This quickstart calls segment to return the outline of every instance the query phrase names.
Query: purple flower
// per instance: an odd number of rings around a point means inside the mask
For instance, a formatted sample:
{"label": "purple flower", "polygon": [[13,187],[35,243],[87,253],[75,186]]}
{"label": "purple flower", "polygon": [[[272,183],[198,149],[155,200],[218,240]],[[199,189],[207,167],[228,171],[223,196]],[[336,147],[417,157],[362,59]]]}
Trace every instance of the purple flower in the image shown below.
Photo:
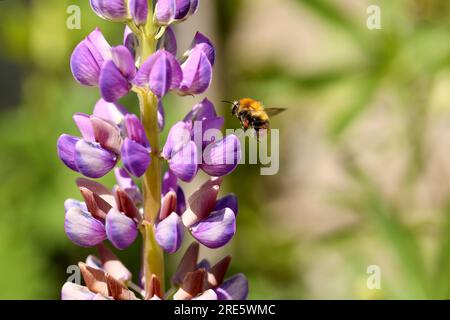
{"label": "purple flower", "polygon": [[121,151],[122,156],[122,160],[126,169],[134,176],[139,177],[143,175],[151,161],[151,157],[150,155],[151,149],[143,127],[139,119],[133,114],[129,114],[125,116],[125,126],[127,134],[127,138],[125,138]]}
{"label": "purple flower", "polygon": [[[155,237],[159,245],[163,248],[165,252],[170,253],[174,253],[180,248],[183,238],[183,234],[184,228],[180,217],[174,210],[172,213],[156,225]],[[170,196],[175,193],[169,193]]]}
{"label": "purple flower", "polygon": [[97,104],[94,110],[94,115],[90,116],[85,114],[75,114],[74,120],[80,130],[82,138],[77,137],[64,134],[60,136],[57,144],[59,157],[69,168],[91,178],[99,178],[103,176],[113,169],[121,156],[125,167],[129,172],[135,176],[141,176],[146,170],[151,160],[150,153],[151,149],[145,134],[141,123],[135,115],[127,114],[120,105],[114,104],[108,104],[104,100],[100,100]]}
{"label": "purple flower", "polygon": [[99,81],[100,91],[103,98],[109,102],[114,102],[127,94],[130,90],[132,86],[131,81],[134,77],[136,73],[136,68],[134,62],[134,57],[127,47],[123,46],[118,46],[111,49],[111,60],[106,61],[101,70]]}
{"label": "purple flower", "polygon": [[73,201],[67,203],[65,221],[65,231],[71,241],[80,246],[85,247],[90,247],[98,245],[108,238],[114,246],[119,249],[123,249],[132,244],[137,236],[138,230],[138,225],[142,218],[132,199],[121,189],[116,189],[114,193],[102,185],[93,181],[85,179],[79,179],[78,184],[85,201],[84,206]]}
{"label": "purple flower", "polygon": [[155,17],[157,22],[161,25],[169,25],[173,23],[178,22],[185,20],[195,13],[198,9],[199,1],[197,0],[158,0],[156,4],[155,11]]}
{"label": "purple flower", "polygon": [[61,135],[57,142],[58,154],[63,163],[73,170],[79,172],[88,177],[95,178],[102,177],[114,167],[118,160],[121,141],[120,133],[118,127],[100,118],[83,114],[75,114],[74,119],[83,137],[81,138],[65,134]]}
{"label": "purple flower", "polygon": [[162,152],[163,157],[168,161],[171,172],[180,179],[189,183],[196,176],[198,169],[198,163],[197,159],[198,157],[196,144],[191,139],[191,129],[190,124],[181,121],[174,125],[169,132],[167,140]]}
{"label": "purple flower", "polygon": [[158,98],[162,98],[169,90],[173,90],[178,88],[182,79],[182,71],[178,62],[174,56],[167,51],[162,49],[150,56],[142,65],[139,69],[133,81],[133,84],[139,87],[151,90]]}
{"label": "purple flower", "polygon": [[183,73],[183,78],[179,90],[182,95],[192,95],[204,93],[210,86],[212,79],[212,70],[215,60],[215,49],[210,40],[201,33],[197,32],[191,45],[184,55],[186,59],[181,66]]}
{"label": "purple flower", "polygon": [[183,79],[180,85],[179,89],[182,94],[187,95],[192,95],[204,93],[209,87],[211,83],[212,79],[212,66],[206,54],[199,48],[192,50],[187,59],[181,66],[183,73]]}
{"label": "purple flower", "polygon": [[203,300],[207,299],[214,300],[243,300],[247,298],[248,290],[248,282],[244,275],[238,274],[225,281],[224,279],[232,257],[227,256],[212,266],[209,261],[205,259],[198,263],[199,247],[197,243],[192,243],[188,248],[182,258],[172,279],[172,283],[180,288],[174,295],[174,300],[185,300],[189,299],[198,300]]}
{"label": "purple flower", "polygon": [[243,300],[247,299],[248,293],[248,281],[246,277],[242,274],[238,274],[227,280],[218,288],[215,291],[219,300]]}
{"label": "purple flower", "polygon": [[224,124],[224,118],[217,115],[213,104],[206,98],[193,107],[191,111],[187,114],[183,120],[185,122],[191,123],[192,129],[191,136],[195,141],[195,137],[201,137],[204,141],[197,146],[204,148],[209,144],[214,141],[214,137],[212,137],[208,140],[205,141],[205,134],[208,130],[213,129],[220,131]]}
{"label": "purple flower", "polygon": [[133,292],[127,289],[127,287],[120,281],[113,277],[113,276],[97,266],[93,266],[80,262],[78,265],[84,280],[86,286],[81,286],[77,284],[66,282],[62,288],[61,295],[62,300],[137,300],[137,298]]}
{"label": "purple flower", "polygon": [[177,251],[180,247],[183,234],[182,229],[183,224],[188,228],[193,237],[206,246],[210,248],[216,248],[221,247],[228,243],[234,235],[236,230],[237,198],[231,194],[221,199],[217,200],[222,178],[212,178],[205,183],[196,191],[191,195],[188,201],[189,207],[183,212],[176,211],[179,206],[177,199],[177,193],[175,192],[178,188],[175,175],[169,172],[164,176],[163,190],[164,194],[159,217],[160,221],[156,227],[156,239],[166,252],[173,253]]}
{"label": "purple flower", "polygon": [[101,32],[100,29],[97,28],[92,32],[81,42],[77,46],[74,50],[70,61],[70,65],[73,76],[81,84],[89,86],[97,86],[99,82],[100,72],[104,62],[111,58],[111,48]]}
{"label": "purple flower", "polygon": [[121,212],[115,208],[111,208],[106,217],[105,227],[108,238],[115,247],[121,250],[125,249],[131,245],[137,237],[138,231],[137,227],[136,222],[125,214]]}
{"label": "purple flower", "polygon": [[115,21],[119,22],[126,21],[129,17],[127,6],[127,0],[90,0],[91,7],[96,14],[100,17],[107,20]]}
{"label": "purple flower", "polygon": [[156,226],[155,235],[157,241],[162,248],[168,253],[175,253],[180,247],[183,239],[184,227],[180,216],[186,209],[185,196],[183,190],[178,184],[176,176],[169,170],[166,173],[163,178],[162,191],[162,201],[159,216],[159,220]]}
{"label": "purple flower", "polygon": [[241,157],[241,148],[239,139],[234,135],[228,135],[221,140],[210,144],[204,149],[203,156],[203,161],[201,165],[202,170],[211,176],[224,176],[232,172],[236,168],[240,161]]}
{"label": "purple flower", "polygon": [[188,201],[189,205],[188,209],[183,213],[182,218],[183,223],[189,230],[194,238],[204,245],[210,248],[217,248],[226,245],[232,238],[236,231],[236,211],[237,205],[229,195],[227,201],[221,200],[217,202],[217,198],[222,180],[221,178],[212,178],[205,183],[196,191],[190,196]]}
{"label": "purple flower", "polygon": [[71,241],[78,245],[82,247],[91,247],[96,245],[102,242],[106,239],[105,227],[103,223],[99,220],[93,217],[91,213],[88,212],[76,207],[72,207],[66,212],[65,221],[65,230],[67,235]]}
{"label": "purple flower", "polygon": [[[169,162],[169,166],[173,174],[182,180],[189,182],[195,177],[199,168],[212,176],[223,176],[229,174],[236,168],[240,161],[241,157],[241,148],[239,139],[234,135],[230,135],[218,141],[214,141],[214,135],[204,141],[204,137],[208,130],[214,130],[219,131],[223,125],[224,121],[222,117],[218,117],[212,103],[205,98],[202,102],[194,106],[184,119],[173,126],[170,131],[162,152],[162,156]],[[199,137],[202,141],[197,141]]]}
{"label": "purple flower", "polygon": [[129,3],[130,13],[132,17],[135,24],[139,26],[139,25],[143,25],[147,22],[148,10],[148,0],[129,0]]}
{"label": "purple flower", "polygon": [[213,212],[205,219],[190,227],[191,234],[201,243],[209,248],[218,248],[223,246],[229,242],[236,232],[236,224],[235,213],[229,207],[221,210],[217,210]]}
{"label": "purple flower", "polygon": [[84,40],[76,47],[71,57],[71,70],[76,80],[83,85],[94,86],[99,86],[102,97],[109,102],[114,102],[128,93],[132,87],[131,82],[136,73],[136,70],[133,53],[127,48],[132,46],[129,42],[128,46],[119,46],[111,48],[103,36],[100,30],[97,28]]}

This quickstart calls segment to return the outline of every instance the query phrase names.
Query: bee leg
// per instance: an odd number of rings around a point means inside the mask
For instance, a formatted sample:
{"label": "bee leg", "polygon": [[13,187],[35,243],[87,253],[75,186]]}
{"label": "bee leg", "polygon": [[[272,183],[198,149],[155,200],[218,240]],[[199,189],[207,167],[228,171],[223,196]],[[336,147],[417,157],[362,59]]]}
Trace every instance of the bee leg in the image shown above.
{"label": "bee leg", "polygon": [[260,140],[260,129],[255,129],[256,141],[257,139],[258,143],[262,142]]}

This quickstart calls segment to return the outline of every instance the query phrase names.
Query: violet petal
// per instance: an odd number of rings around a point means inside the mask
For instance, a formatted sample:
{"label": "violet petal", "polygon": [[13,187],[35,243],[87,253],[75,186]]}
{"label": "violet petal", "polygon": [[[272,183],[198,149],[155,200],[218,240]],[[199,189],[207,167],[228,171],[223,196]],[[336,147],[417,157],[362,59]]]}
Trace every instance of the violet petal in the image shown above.
{"label": "violet petal", "polygon": [[75,146],[76,153],[75,154],[75,162],[79,172],[88,177],[93,178],[99,178],[103,176],[113,169],[117,161],[117,156],[113,153],[109,151],[102,148],[99,144],[93,143],[88,142],[83,140],[79,140]]}
{"label": "violet petal", "polygon": [[219,300],[245,300],[248,295],[248,282],[246,277],[242,274],[238,274],[225,281],[220,287],[215,290],[217,294]]}
{"label": "violet petal", "polygon": [[128,138],[125,138],[121,150],[122,160],[125,167],[133,176],[139,177],[143,175],[151,161],[150,150],[146,148],[140,144]]}
{"label": "violet petal", "polygon": [[128,49],[133,56],[134,58],[136,55],[136,48],[138,47],[139,43],[137,36],[136,36],[128,26],[126,26],[124,32],[124,34],[123,45],[128,48]]}
{"label": "violet petal", "polygon": [[190,7],[189,9],[188,16],[190,16],[196,13],[199,7],[199,0],[190,0]]}
{"label": "violet petal", "polygon": [[241,147],[239,139],[234,135],[228,135],[223,139],[211,144],[206,147],[203,153],[203,161],[201,165],[201,169],[211,176],[222,176],[226,175],[230,173],[236,168],[239,163],[241,159]]}
{"label": "violet petal", "polygon": [[136,25],[143,25],[147,22],[148,12],[148,0],[130,0],[129,3],[130,13]]}
{"label": "violet petal", "polygon": [[190,94],[192,95],[204,93],[209,87],[211,83],[212,79],[212,66],[207,56],[203,51],[198,49],[194,49],[187,59],[182,65],[181,67],[183,74],[183,79],[180,85],[180,91],[184,94]]}
{"label": "violet petal", "polygon": [[177,189],[176,191],[177,197],[177,205],[176,212],[181,215],[182,214],[186,211],[186,200],[184,192],[180,185]]}
{"label": "violet petal", "polygon": [[133,243],[137,236],[138,232],[137,226],[135,221],[124,214],[120,212],[116,209],[112,208],[108,213],[106,217],[106,233],[108,238],[113,245],[118,249],[122,250],[128,247]]}
{"label": "violet petal", "polygon": [[137,116],[133,114],[127,114],[125,117],[125,126],[127,133],[128,138],[140,144],[145,147],[150,147],[150,145],[146,136],[145,130],[141,122]]}
{"label": "violet petal", "polygon": [[87,207],[85,203],[75,199],[66,199],[64,203],[65,212],[66,212],[73,207],[78,208],[84,211],[88,211]]}
{"label": "violet petal", "polygon": [[178,186],[177,180],[178,180],[177,176],[173,174],[174,173],[169,170],[165,172],[164,176],[163,174],[162,190],[162,194],[164,195],[170,191],[176,191],[176,190]]}
{"label": "violet petal", "polygon": [[96,86],[99,82],[100,71],[104,63],[110,56],[110,47],[100,30],[97,28],[82,41],[77,46],[74,50],[71,56],[70,65],[73,76],[80,84],[91,86]]}
{"label": "violet petal", "polygon": [[112,60],[108,60],[110,61],[105,62],[101,71],[99,81],[100,91],[103,98],[104,99],[109,102],[114,102],[123,97],[130,91],[131,85],[128,81],[116,66]]}
{"label": "violet petal", "polygon": [[206,98],[194,106],[191,111],[187,114],[183,120],[184,121],[201,121],[209,119],[213,119],[217,117],[217,114],[215,108],[213,104],[209,99]]}
{"label": "violet petal", "polygon": [[194,225],[190,228],[192,235],[201,243],[209,248],[218,248],[223,246],[228,243],[236,232],[236,218],[234,213],[231,209],[227,208],[222,210],[213,212],[210,216]]}
{"label": "violet petal", "polygon": [[169,52],[175,56],[177,55],[177,42],[175,34],[172,28],[168,26],[163,37],[158,45],[159,47],[164,49]]}
{"label": "violet petal", "polygon": [[90,116],[86,114],[80,113],[76,113],[73,117],[73,119],[79,130],[82,135],[83,139],[90,142],[95,142],[94,130],[90,121]]}
{"label": "violet petal", "polygon": [[190,182],[196,175],[198,170],[197,157],[197,148],[196,144],[192,141],[183,146],[179,151],[172,155],[171,159],[169,161],[169,166],[171,171],[180,179],[186,182]]}
{"label": "violet petal", "polygon": [[65,231],[70,240],[76,244],[83,247],[91,247],[96,245],[100,243],[106,239],[105,228],[102,222],[94,218],[89,212],[81,210],[80,208],[72,207],[67,212],[65,216]]}
{"label": "violet petal", "polygon": [[132,54],[126,46],[120,45],[119,46],[113,47],[111,51],[112,60],[121,73],[124,77],[130,80],[135,76],[136,72],[136,68],[134,58]]}
{"label": "violet petal", "polygon": [[169,132],[166,142],[163,148],[162,153],[163,157],[168,160],[174,156],[178,152],[187,144],[191,141],[191,124],[181,121],[180,121],[173,125]]}
{"label": "violet petal", "polygon": [[158,0],[155,7],[155,18],[158,23],[162,25],[167,25],[173,22],[175,16],[176,4],[176,0]]}
{"label": "violet petal", "polygon": [[107,20],[119,22],[126,21],[129,17],[127,6],[127,1],[123,0],[90,0],[91,7],[96,14],[100,17]]}
{"label": "violet petal", "polygon": [[186,18],[189,12],[190,8],[190,0],[176,0],[175,2],[176,4],[174,18],[176,20],[182,20]]}
{"label": "violet petal", "polygon": [[140,87],[149,88],[157,97],[161,98],[170,90],[178,88],[182,79],[182,70],[176,58],[170,53],[164,50],[159,50],[149,57],[140,67],[133,81],[134,84]]}
{"label": "violet petal", "polygon": [[156,229],[155,236],[158,243],[164,250],[166,252],[171,254],[176,252],[180,247],[182,242],[184,229],[180,218],[177,213],[173,212],[168,217],[157,224]]}
{"label": "violet petal", "polygon": [[236,216],[238,213],[238,199],[236,195],[234,194],[228,194],[228,195],[217,200],[214,210],[215,211],[221,210],[226,208],[230,208],[234,213]]}
{"label": "violet petal", "polygon": [[75,147],[78,141],[82,140],[77,137],[65,134],[64,134],[59,137],[57,143],[57,147],[58,155],[61,160],[66,166],[75,171],[79,172],[75,159],[75,153],[76,155]]}
{"label": "violet petal", "polygon": [[113,103],[105,101],[104,99],[100,99],[96,104],[94,108],[93,115],[98,117],[102,119],[115,124],[119,127],[123,127],[122,126],[124,120],[124,116],[128,113],[127,109],[123,106],[117,103]]}
{"label": "violet petal", "polygon": [[216,54],[214,45],[212,43],[206,36],[199,32],[197,32],[191,44],[190,49],[184,54],[187,56],[191,54],[194,48],[203,51],[208,58],[212,66],[213,64],[214,66]]}
{"label": "violet petal", "polygon": [[104,148],[115,153],[119,155],[122,142],[122,137],[121,139],[119,128],[113,124],[110,123],[96,116],[92,116],[90,119],[92,127],[94,132],[95,140],[97,142]]}

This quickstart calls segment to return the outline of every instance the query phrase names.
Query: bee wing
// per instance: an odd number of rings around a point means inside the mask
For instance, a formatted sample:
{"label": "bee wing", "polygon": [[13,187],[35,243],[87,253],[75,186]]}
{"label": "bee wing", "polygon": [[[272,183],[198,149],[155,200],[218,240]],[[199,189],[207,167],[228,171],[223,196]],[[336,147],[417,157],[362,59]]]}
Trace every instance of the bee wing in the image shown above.
{"label": "bee wing", "polygon": [[271,117],[272,117],[279,114],[280,113],[281,113],[286,110],[288,110],[285,108],[265,108],[264,110],[270,118]]}

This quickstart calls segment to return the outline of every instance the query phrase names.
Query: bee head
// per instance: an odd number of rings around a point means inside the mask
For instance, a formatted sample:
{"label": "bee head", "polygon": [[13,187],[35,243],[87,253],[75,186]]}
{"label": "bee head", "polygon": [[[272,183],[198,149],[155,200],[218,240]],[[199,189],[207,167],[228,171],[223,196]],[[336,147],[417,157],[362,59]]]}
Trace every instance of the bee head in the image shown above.
{"label": "bee head", "polygon": [[232,109],[231,111],[233,115],[237,115],[237,110],[238,112],[239,106],[240,104],[238,100],[234,100],[236,101],[222,101],[222,102],[228,103],[232,105]]}
{"label": "bee head", "polygon": [[235,115],[236,115],[239,108],[239,101],[235,100],[232,104],[232,114]]}

